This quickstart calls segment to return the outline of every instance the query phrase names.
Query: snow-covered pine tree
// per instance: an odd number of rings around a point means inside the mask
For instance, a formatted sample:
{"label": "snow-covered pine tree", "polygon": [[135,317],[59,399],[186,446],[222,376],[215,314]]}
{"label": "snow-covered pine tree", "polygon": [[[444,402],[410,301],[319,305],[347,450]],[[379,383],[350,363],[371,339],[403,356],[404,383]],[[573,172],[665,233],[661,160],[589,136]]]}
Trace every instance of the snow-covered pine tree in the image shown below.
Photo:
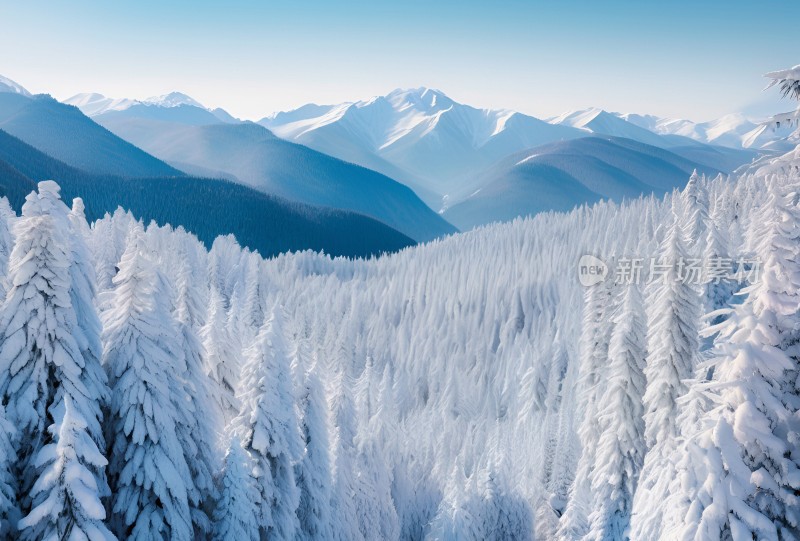
{"label": "snow-covered pine tree", "polygon": [[164,281],[159,279],[154,263],[147,258],[141,225],[135,223],[114,280],[114,289],[107,294],[112,297],[106,305],[111,307],[103,313],[104,331],[103,336],[105,364],[108,370],[112,393],[109,423],[109,441],[111,448],[109,475],[112,487],[112,527],[120,538],[146,541],[154,538],[175,541],[188,541],[194,538],[188,491],[192,484],[190,471],[177,434],[179,423],[185,416],[181,383],[174,375],[183,372],[179,332],[164,301],[170,294],[159,289]]}
{"label": "snow-covered pine tree", "polygon": [[582,538],[589,531],[588,515],[590,511],[591,473],[595,465],[595,455],[600,434],[597,419],[597,407],[598,395],[603,377],[603,367],[607,365],[608,348],[610,336],[609,316],[613,305],[613,285],[614,279],[612,274],[606,281],[588,288],[584,294],[583,325],[581,335],[579,389],[585,401],[580,415],[581,423],[578,432],[581,444],[581,453],[566,509],[560,519],[557,534],[559,540],[566,541]]}
{"label": "snow-covered pine tree", "polygon": [[177,434],[187,460],[191,475],[191,483],[188,487],[193,521],[197,533],[210,534],[211,527],[206,510],[216,498],[213,477],[219,458],[217,448],[221,422],[215,414],[204,368],[205,351],[195,331],[196,326],[202,319],[202,303],[197,292],[198,287],[193,281],[185,245],[179,252],[179,267],[176,286],[176,302],[175,317],[179,333],[180,349],[183,355],[185,371],[180,377],[183,385],[183,416],[178,423]]}
{"label": "snow-covered pine tree", "polygon": [[[19,431],[15,444],[19,485],[17,494],[23,514],[29,511],[31,488],[42,467],[36,464],[38,456],[54,436],[45,429],[52,424],[60,425],[64,410],[64,398],[69,397],[86,424],[88,436],[101,445],[100,408],[107,396],[104,378],[97,373],[98,358],[92,358],[89,346],[94,328],[79,329],[79,323],[90,322],[95,309],[91,305],[92,288],[82,285],[81,279],[91,285],[91,278],[80,274],[86,268],[79,242],[75,244],[69,236],[71,228],[67,217],[68,209],[60,199],[58,185],[50,180],[39,183],[39,191],[31,193],[23,206],[23,215],[15,224],[16,243],[10,259],[9,286],[0,323],[0,390],[9,420]],[[103,466],[93,463],[94,482],[104,491],[105,483]]]}
{"label": "snow-covered pine tree", "polygon": [[798,263],[800,234],[799,185],[793,184],[786,190],[773,181],[767,206],[769,218],[761,280],[745,289],[746,301],[735,308],[727,320],[707,330],[715,335],[713,383],[705,386],[715,405],[700,420],[700,432],[688,441],[681,453],[693,456],[691,476],[697,483],[684,485],[683,497],[688,503],[680,539],[755,539],[796,540],[800,530],[800,457],[797,452],[800,435],[797,419],[800,403],[797,386],[799,367],[796,350],[800,322],[796,309],[800,301],[800,267]]}
{"label": "snow-covered pine tree", "polygon": [[253,465],[249,455],[242,447],[238,437],[233,436],[230,441],[223,468],[218,485],[219,499],[213,514],[213,541],[259,541],[259,511],[258,507],[259,493],[255,485],[256,481],[253,475]]}
{"label": "snow-covered pine tree", "polygon": [[396,510],[391,494],[392,472],[388,465],[390,461],[391,437],[383,428],[395,418],[394,403],[391,382],[391,373],[387,364],[383,373],[375,369],[375,361],[370,355],[366,361],[366,365],[357,383],[360,398],[357,410],[364,418],[363,427],[356,439],[356,446],[358,450],[357,472],[355,488],[355,502],[358,512],[360,528],[365,539],[397,539],[399,535],[399,524]]}
{"label": "snow-covered pine tree", "polygon": [[283,330],[281,309],[276,307],[247,352],[240,397],[242,412],[232,423],[244,446],[255,462],[256,480],[260,494],[259,503],[260,510],[259,523],[263,535],[271,539],[293,539],[298,529],[297,511],[300,495],[296,483],[293,464],[302,456],[302,438],[296,413],[291,371]]}
{"label": "snow-covered pine tree", "polygon": [[304,438],[305,452],[302,458],[295,466],[297,485],[300,492],[300,502],[297,511],[300,527],[297,538],[309,540],[326,540],[332,537],[330,509],[332,492],[331,463],[329,453],[327,406],[324,391],[317,372],[316,364],[305,373],[304,387],[299,397],[299,405],[301,413],[301,426]]}
{"label": "snow-covered pine tree", "polygon": [[110,215],[106,213],[103,219],[95,222],[92,226],[90,243],[96,277],[97,287],[99,292],[107,291],[113,287],[112,280],[116,273],[116,267],[118,260],[116,248],[114,244],[113,223]]}
{"label": "snow-covered pine tree", "polygon": [[[734,291],[734,284],[732,280],[722,275],[725,268],[729,268],[733,263],[733,259],[730,248],[729,229],[730,225],[726,213],[726,202],[721,198],[717,198],[712,202],[707,231],[703,261],[706,266],[704,311],[708,313],[725,307]],[[708,271],[714,269],[713,273]]]}
{"label": "snow-covered pine tree", "polygon": [[332,495],[333,539],[340,541],[355,541],[365,539],[359,527],[358,511],[355,506],[354,500],[357,471],[356,467],[357,455],[355,444],[357,429],[356,424],[357,420],[355,407],[351,393],[352,384],[347,376],[340,372],[334,380],[330,407],[334,431],[334,437],[331,446],[334,454],[333,469],[334,490]]}
{"label": "snow-covered pine tree", "polygon": [[[795,100],[800,101],[800,64],[791,68],[768,73],[764,76],[771,79],[771,81],[767,88],[778,86],[784,97],[788,97]],[[775,115],[769,122],[777,127],[786,124],[792,126],[797,126],[800,121],[800,107],[796,111]]]}
{"label": "snow-covered pine tree", "polygon": [[231,336],[223,297],[216,287],[211,286],[210,303],[207,321],[201,331],[201,337],[206,354],[205,367],[211,389],[210,393],[215,402],[220,417],[225,426],[240,413],[240,405],[236,396],[239,384],[242,360],[237,341]]}
{"label": "snow-covered pine tree", "polygon": [[6,197],[0,197],[0,299],[5,298],[7,288],[6,279],[8,271],[8,264],[14,241],[11,231],[11,221],[15,216]]}
{"label": "snow-covered pine tree", "polygon": [[645,386],[644,368],[646,331],[644,307],[638,284],[627,284],[622,292],[623,296],[613,320],[613,328],[609,345],[606,388],[602,402],[598,404],[598,422],[601,433],[598,442],[595,466],[591,473],[592,509],[589,519],[590,530],[585,540],[610,541],[627,538],[629,528],[632,504],[645,453],[643,411],[642,398]]}
{"label": "snow-covered pine tree", "polygon": [[685,381],[693,376],[695,360],[699,347],[698,325],[700,296],[694,285],[679,275],[679,263],[688,259],[680,198],[674,194],[672,198],[672,223],[661,245],[659,256],[668,269],[664,276],[653,281],[649,302],[647,342],[647,360],[644,371],[647,382],[643,400],[644,405],[645,439],[648,447],[633,505],[631,539],[654,540],[662,528],[661,523],[671,479],[675,476],[671,457],[680,437],[680,427],[677,422],[680,411],[678,400],[688,392]]}
{"label": "snow-covered pine tree", "polygon": [[105,525],[106,511],[100,499],[100,488],[97,483],[96,471],[102,471],[108,462],[89,434],[88,425],[79,412],[73,405],[70,397],[66,396],[63,403],[64,412],[59,423],[49,426],[55,441],[44,446],[37,456],[37,466],[43,468],[30,493],[33,500],[33,507],[29,514],[19,521],[20,538],[34,540],[53,540],[60,539],[98,541],[117,540]]}
{"label": "snow-covered pine tree", "polygon": [[[103,419],[109,400],[109,391],[106,373],[101,363],[102,355],[102,325],[97,312],[96,303],[97,296],[95,271],[88,245],[91,232],[85,217],[83,200],[77,197],[68,216],[70,227],[70,244],[72,253],[70,298],[76,315],[77,324],[74,333],[84,360],[84,369],[81,376],[87,389],[95,389],[93,396],[88,400],[74,401],[73,406],[86,424],[88,432],[99,450],[105,451],[106,445],[103,429]],[[101,497],[106,497],[110,494],[105,475],[105,471],[103,467],[97,472]]]}
{"label": "snow-covered pine tree", "polygon": [[681,195],[683,211],[685,215],[682,219],[684,226],[684,232],[687,254],[693,258],[700,258],[705,250],[706,233],[709,220],[709,200],[707,180],[704,176],[700,176],[695,169]]}
{"label": "snow-covered pine tree", "polygon": [[15,530],[16,524],[19,519],[15,492],[16,488],[16,481],[14,477],[14,467],[16,460],[16,454],[13,443],[16,433],[16,428],[6,418],[5,409],[0,403],[0,538],[4,539],[9,537],[8,533]]}

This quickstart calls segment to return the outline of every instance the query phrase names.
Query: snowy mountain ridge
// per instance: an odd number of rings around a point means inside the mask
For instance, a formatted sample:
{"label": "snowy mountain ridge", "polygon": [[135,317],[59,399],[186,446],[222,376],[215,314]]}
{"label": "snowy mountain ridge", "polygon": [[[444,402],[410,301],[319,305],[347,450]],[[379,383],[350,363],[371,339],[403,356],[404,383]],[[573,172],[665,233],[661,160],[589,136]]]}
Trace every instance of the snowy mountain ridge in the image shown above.
{"label": "snowy mountain ridge", "polygon": [[0,75],[0,93],[10,93],[19,94],[28,97],[32,94],[23,87],[14,81],[4,76]]}
{"label": "snowy mountain ridge", "polygon": [[111,98],[98,93],[80,93],[64,100],[63,103],[76,106],[87,116],[97,116],[114,111],[124,111],[138,105],[144,105],[165,108],[174,108],[184,106],[195,107],[213,113],[212,109],[208,108],[193,98],[183,93],[174,91],[163,95],[153,96],[143,99],[121,98]]}

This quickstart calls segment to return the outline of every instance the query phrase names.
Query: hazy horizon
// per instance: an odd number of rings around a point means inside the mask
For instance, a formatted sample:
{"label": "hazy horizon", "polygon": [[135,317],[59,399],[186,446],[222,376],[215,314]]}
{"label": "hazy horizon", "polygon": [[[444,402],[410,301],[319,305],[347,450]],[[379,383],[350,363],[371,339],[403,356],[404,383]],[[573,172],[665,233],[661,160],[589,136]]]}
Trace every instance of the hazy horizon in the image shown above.
{"label": "hazy horizon", "polygon": [[[603,6],[575,0],[558,4],[506,1],[487,6],[474,2],[428,4],[414,0],[401,5],[351,0],[335,7],[314,1],[302,5],[268,5],[242,0],[221,6],[207,1],[162,5],[150,0],[131,5],[86,0],[68,5],[48,5],[48,18],[40,17],[37,2],[0,7],[0,45],[7,54],[0,61],[0,72],[35,93],[48,93],[61,100],[83,92],[97,92],[113,98],[142,98],[180,90],[209,107],[221,107],[235,116],[252,120],[309,103],[330,104],[362,100],[400,88],[435,87],[457,101],[482,108],[514,110],[542,118],[589,107],[703,121],[738,111],[759,117],[785,110],[776,91],[764,92],[764,73],[796,64],[790,32],[775,32],[769,41],[761,38],[774,21],[800,17],[800,4],[774,1],[754,5],[744,2],[694,4],[683,0],[668,5],[648,6],[626,1]],[[39,30],[33,39],[24,29],[34,26]]]}

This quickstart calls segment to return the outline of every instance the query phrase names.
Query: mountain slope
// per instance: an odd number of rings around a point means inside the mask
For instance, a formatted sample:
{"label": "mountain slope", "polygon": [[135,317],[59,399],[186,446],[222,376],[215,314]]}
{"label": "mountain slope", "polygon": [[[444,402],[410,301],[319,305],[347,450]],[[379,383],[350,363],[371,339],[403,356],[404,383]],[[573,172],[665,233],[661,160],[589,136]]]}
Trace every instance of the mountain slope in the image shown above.
{"label": "mountain slope", "polygon": [[46,95],[40,95],[30,98],[20,94],[0,93],[0,128],[40,150],[72,166],[97,174],[113,174],[127,176],[176,176],[182,173],[113,134],[94,122],[74,107],[62,104]]}
{"label": "mountain slope", "polygon": [[592,134],[627,138],[654,146],[664,146],[665,141],[658,135],[647,129],[640,127],[604,110],[596,108],[571,112],[552,119],[551,123],[565,125],[587,130]]}
{"label": "mountain slope", "polygon": [[114,112],[94,117],[97,121],[121,137],[169,162],[189,164],[206,169],[228,173],[243,183],[264,192],[288,199],[314,205],[344,209],[371,216],[418,241],[425,241],[454,232],[454,228],[429,208],[407,187],[381,174],[331,157],[303,146],[279,139],[263,127],[253,123],[196,125],[140,117],[132,118]]}
{"label": "mountain slope", "polygon": [[463,230],[495,221],[503,221],[548,210],[568,210],[578,205],[605,199],[620,200],[650,193],[662,194],[685,184],[694,169],[713,177],[721,171],[689,160],[667,150],[643,144],[629,139],[609,137],[588,137],[547,145],[510,156],[478,176],[474,183],[480,188],[468,198],[448,209],[443,216]]}
{"label": "mountain slope", "polygon": [[218,235],[234,234],[240,243],[268,256],[283,252],[310,249],[345,256],[368,256],[401,249],[412,244],[412,240],[380,222],[358,214],[297,204],[266,195],[250,188],[221,180],[186,177],[142,178],[126,178],[108,175],[93,175],[67,165],[46,155],[0,129],[0,194],[8,197],[13,207],[19,210],[27,193],[34,189],[36,180],[55,179],[61,186],[65,200],[79,196],[85,199],[87,217],[92,221],[121,206],[131,211],[136,217],[183,227],[194,233],[209,246]]}

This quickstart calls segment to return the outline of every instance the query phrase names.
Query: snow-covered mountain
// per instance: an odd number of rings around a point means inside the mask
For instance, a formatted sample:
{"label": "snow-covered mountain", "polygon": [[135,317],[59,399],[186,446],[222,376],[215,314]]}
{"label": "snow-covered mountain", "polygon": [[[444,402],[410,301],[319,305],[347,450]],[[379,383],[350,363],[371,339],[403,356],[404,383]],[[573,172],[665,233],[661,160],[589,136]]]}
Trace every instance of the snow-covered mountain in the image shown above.
{"label": "snow-covered mountain", "polygon": [[570,127],[553,125],[532,117],[511,111],[480,109],[458,103],[440,91],[427,88],[397,90],[368,100],[327,106],[307,105],[293,111],[278,113],[263,119],[259,122],[280,137],[300,143],[325,153],[380,171],[409,185],[433,206],[441,205],[441,195],[463,196],[463,180],[509,154],[551,142],[581,137],[585,133]]}
{"label": "snow-covered mountain", "polygon": [[729,114],[717,119],[706,122],[696,123],[689,120],[662,118],[650,115],[612,113],[621,119],[655,133],[665,135],[675,135],[689,138],[704,143],[732,148],[743,148],[757,150],[761,149],[769,151],[786,151],[794,147],[785,140],[791,135],[793,130],[786,127],[775,129],[766,126],[759,120],[751,119],[740,113]]}
{"label": "snow-covered mountain", "polygon": [[88,116],[94,116],[106,112],[124,110],[140,102],[136,100],[125,98],[118,99],[110,98],[98,93],[82,93],[71,97],[62,102],[66,104],[78,107],[82,112]]}
{"label": "snow-covered mountain", "polygon": [[551,123],[570,126],[588,131],[593,134],[627,138],[647,144],[659,147],[663,147],[667,144],[665,140],[651,130],[641,127],[618,116],[598,108],[591,108],[585,110],[573,111],[551,119]]}
{"label": "snow-covered mountain", "polygon": [[86,115],[92,117],[110,113],[116,113],[134,116],[147,116],[153,118],[162,117],[166,119],[174,118],[177,114],[186,117],[202,117],[206,119],[206,123],[223,122],[237,122],[239,121],[221,108],[213,109],[208,108],[193,98],[181,92],[172,92],[164,95],[150,97],[142,100],[127,98],[110,98],[98,93],[81,93],[64,100],[63,103],[76,106]]}
{"label": "snow-covered mountain", "polygon": [[14,81],[1,75],[0,76],[0,93],[8,93],[19,94],[28,97],[32,96],[26,89]]}
{"label": "snow-covered mountain", "polygon": [[[694,135],[685,125],[680,132],[663,127],[655,117],[636,118],[597,109],[576,111],[545,121],[513,111],[479,109],[458,103],[439,91],[426,88],[397,90],[386,95],[363,101],[325,106],[310,104],[292,111],[278,113],[259,121],[277,135],[329,154],[382,172],[406,183],[434,208],[444,208],[469,196],[476,187],[475,177],[508,156],[546,144],[595,135],[622,137],[653,146],[667,149],[691,147],[694,154],[704,154],[706,161],[698,160],[707,166],[727,172],[752,161],[754,154],[718,150],[717,142]],[[720,127],[717,132],[710,129],[718,138],[723,136],[724,128]],[[728,146],[741,150],[742,144]]]}

